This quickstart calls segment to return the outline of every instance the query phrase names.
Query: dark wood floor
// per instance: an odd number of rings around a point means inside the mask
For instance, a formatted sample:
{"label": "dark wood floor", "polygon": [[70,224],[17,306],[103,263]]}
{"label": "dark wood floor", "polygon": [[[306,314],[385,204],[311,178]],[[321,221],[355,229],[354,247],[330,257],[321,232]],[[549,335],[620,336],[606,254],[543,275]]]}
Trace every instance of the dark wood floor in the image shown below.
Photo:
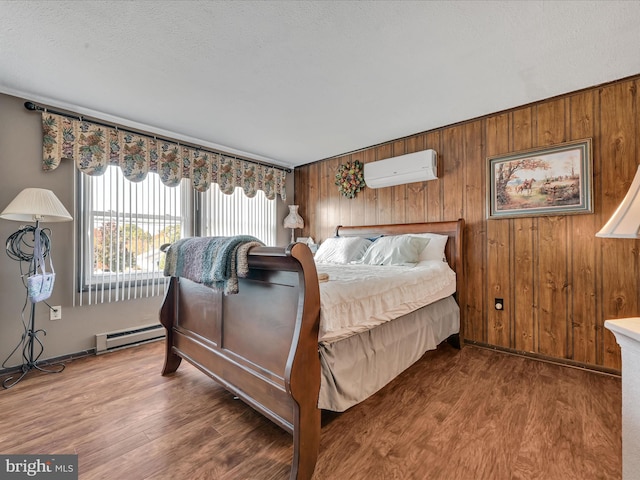
{"label": "dark wood floor", "polygon": [[[473,479],[580,480],[621,478],[621,379],[468,346],[460,352],[446,345],[422,359],[373,397],[341,414],[324,413],[320,453],[314,479]],[[80,479],[154,480],[237,479],[287,479],[292,452],[290,436],[237,400],[185,362],[172,377],[162,377],[163,344],[155,343],[104,355],[71,361],[62,374],[32,374],[10,390],[0,390],[0,454],[78,453]],[[178,413],[186,404],[189,413]]]}

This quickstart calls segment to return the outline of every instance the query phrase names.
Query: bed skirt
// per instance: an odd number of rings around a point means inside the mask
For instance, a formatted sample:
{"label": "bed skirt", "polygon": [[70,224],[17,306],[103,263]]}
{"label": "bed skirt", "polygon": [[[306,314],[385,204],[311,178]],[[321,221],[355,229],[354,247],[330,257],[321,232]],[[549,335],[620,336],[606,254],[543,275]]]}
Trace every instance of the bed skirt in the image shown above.
{"label": "bed skirt", "polygon": [[365,332],[328,344],[320,342],[320,358],[322,369],[318,408],[341,412],[362,401],[377,392],[399,374],[421,358],[425,352],[434,349],[450,336],[459,332],[460,322],[460,310],[453,297],[447,297],[402,317],[385,323]]}

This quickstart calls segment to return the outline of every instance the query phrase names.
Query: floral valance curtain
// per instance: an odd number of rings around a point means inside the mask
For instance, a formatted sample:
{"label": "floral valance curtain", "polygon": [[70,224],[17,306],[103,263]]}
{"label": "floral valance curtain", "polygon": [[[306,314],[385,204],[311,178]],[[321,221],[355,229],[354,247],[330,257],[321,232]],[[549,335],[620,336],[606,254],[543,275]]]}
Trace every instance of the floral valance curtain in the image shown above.
{"label": "floral valance curtain", "polygon": [[232,194],[237,186],[241,186],[248,197],[252,197],[261,189],[269,200],[278,195],[286,201],[286,172],[280,169],[234,158],[168,141],[156,139],[89,122],[50,113],[42,112],[43,136],[43,170],[52,170],[57,168],[62,159],[74,160],[78,169],[88,175],[102,175],[110,164],[119,166],[127,179],[136,182],[144,180],[149,172],[156,172],[166,186],[177,186],[183,178],[190,178],[194,189],[201,192],[207,191],[212,183],[217,183],[224,194]]}

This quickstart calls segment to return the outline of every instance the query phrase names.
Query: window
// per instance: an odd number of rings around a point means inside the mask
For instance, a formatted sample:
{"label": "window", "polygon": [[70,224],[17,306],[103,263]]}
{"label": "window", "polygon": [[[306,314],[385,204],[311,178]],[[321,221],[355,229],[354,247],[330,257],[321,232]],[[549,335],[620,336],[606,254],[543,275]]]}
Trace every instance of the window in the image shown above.
{"label": "window", "polygon": [[207,191],[202,194],[202,203],[201,212],[203,223],[203,236],[216,236],[251,235],[259,239],[267,245],[276,245],[276,202],[267,199],[263,191],[259,190],[253,198],[247,197],[240,187],[236,187],[235,192],[231,195],[226,195],[221,192],[217,184],[213,184]]}
{"label": "window", "polygon": [[184,178],[178,187],[165,187],[156,173],[149,173],[144,181],[136,183],[125,180],[119,167],[110,166],[103,176],[89,176],[78,172],[78,229],[80,238],[77,265],[78,296],[74,303],[81,305],[126,300],[163,294],[169,279],[163,276],[164,258],[159,246],[192,235],[214,236],[253,235],[268,245],[275,245],[276,229],[276,202],[267,200],[263,192],[259,190],[254,198],[248,198],[239,187],[232,196],[221,193],[216,183],[206,193],[195,193],[190,186],[190,180]]}
{"label": "window", "polygon": [[79,173],[79,224],[80,238],[78,279],[80,294],[78,303],[101,303],[156,295],[164,291],[166,281],[162,273],[162,255],[160,246],[185,236],[188,226],[181,220],[188,217],[188,181],[184,180],[179,187],[171,188],[162,185],[157,174],[149,174],[143,182],[135,183],[126,180],[118,167],[110,166],[103,176],[89,176]]}

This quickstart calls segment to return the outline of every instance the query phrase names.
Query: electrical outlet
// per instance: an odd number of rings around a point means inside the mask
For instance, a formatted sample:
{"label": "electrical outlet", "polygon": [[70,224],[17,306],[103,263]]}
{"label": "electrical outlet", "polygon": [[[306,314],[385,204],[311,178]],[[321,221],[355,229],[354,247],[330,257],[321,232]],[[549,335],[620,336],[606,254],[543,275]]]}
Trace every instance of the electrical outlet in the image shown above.
{"label": "electrical outlet", "polygon": [[61,306],[52,306],[50,310],[50,320],[60,320],[62,317]]}
{"label": "electrical outlet", "polygon": [[504,308],[504,302],[502,298],[495,298],[494,302],[494,306],[496,310],[503,310]]}

